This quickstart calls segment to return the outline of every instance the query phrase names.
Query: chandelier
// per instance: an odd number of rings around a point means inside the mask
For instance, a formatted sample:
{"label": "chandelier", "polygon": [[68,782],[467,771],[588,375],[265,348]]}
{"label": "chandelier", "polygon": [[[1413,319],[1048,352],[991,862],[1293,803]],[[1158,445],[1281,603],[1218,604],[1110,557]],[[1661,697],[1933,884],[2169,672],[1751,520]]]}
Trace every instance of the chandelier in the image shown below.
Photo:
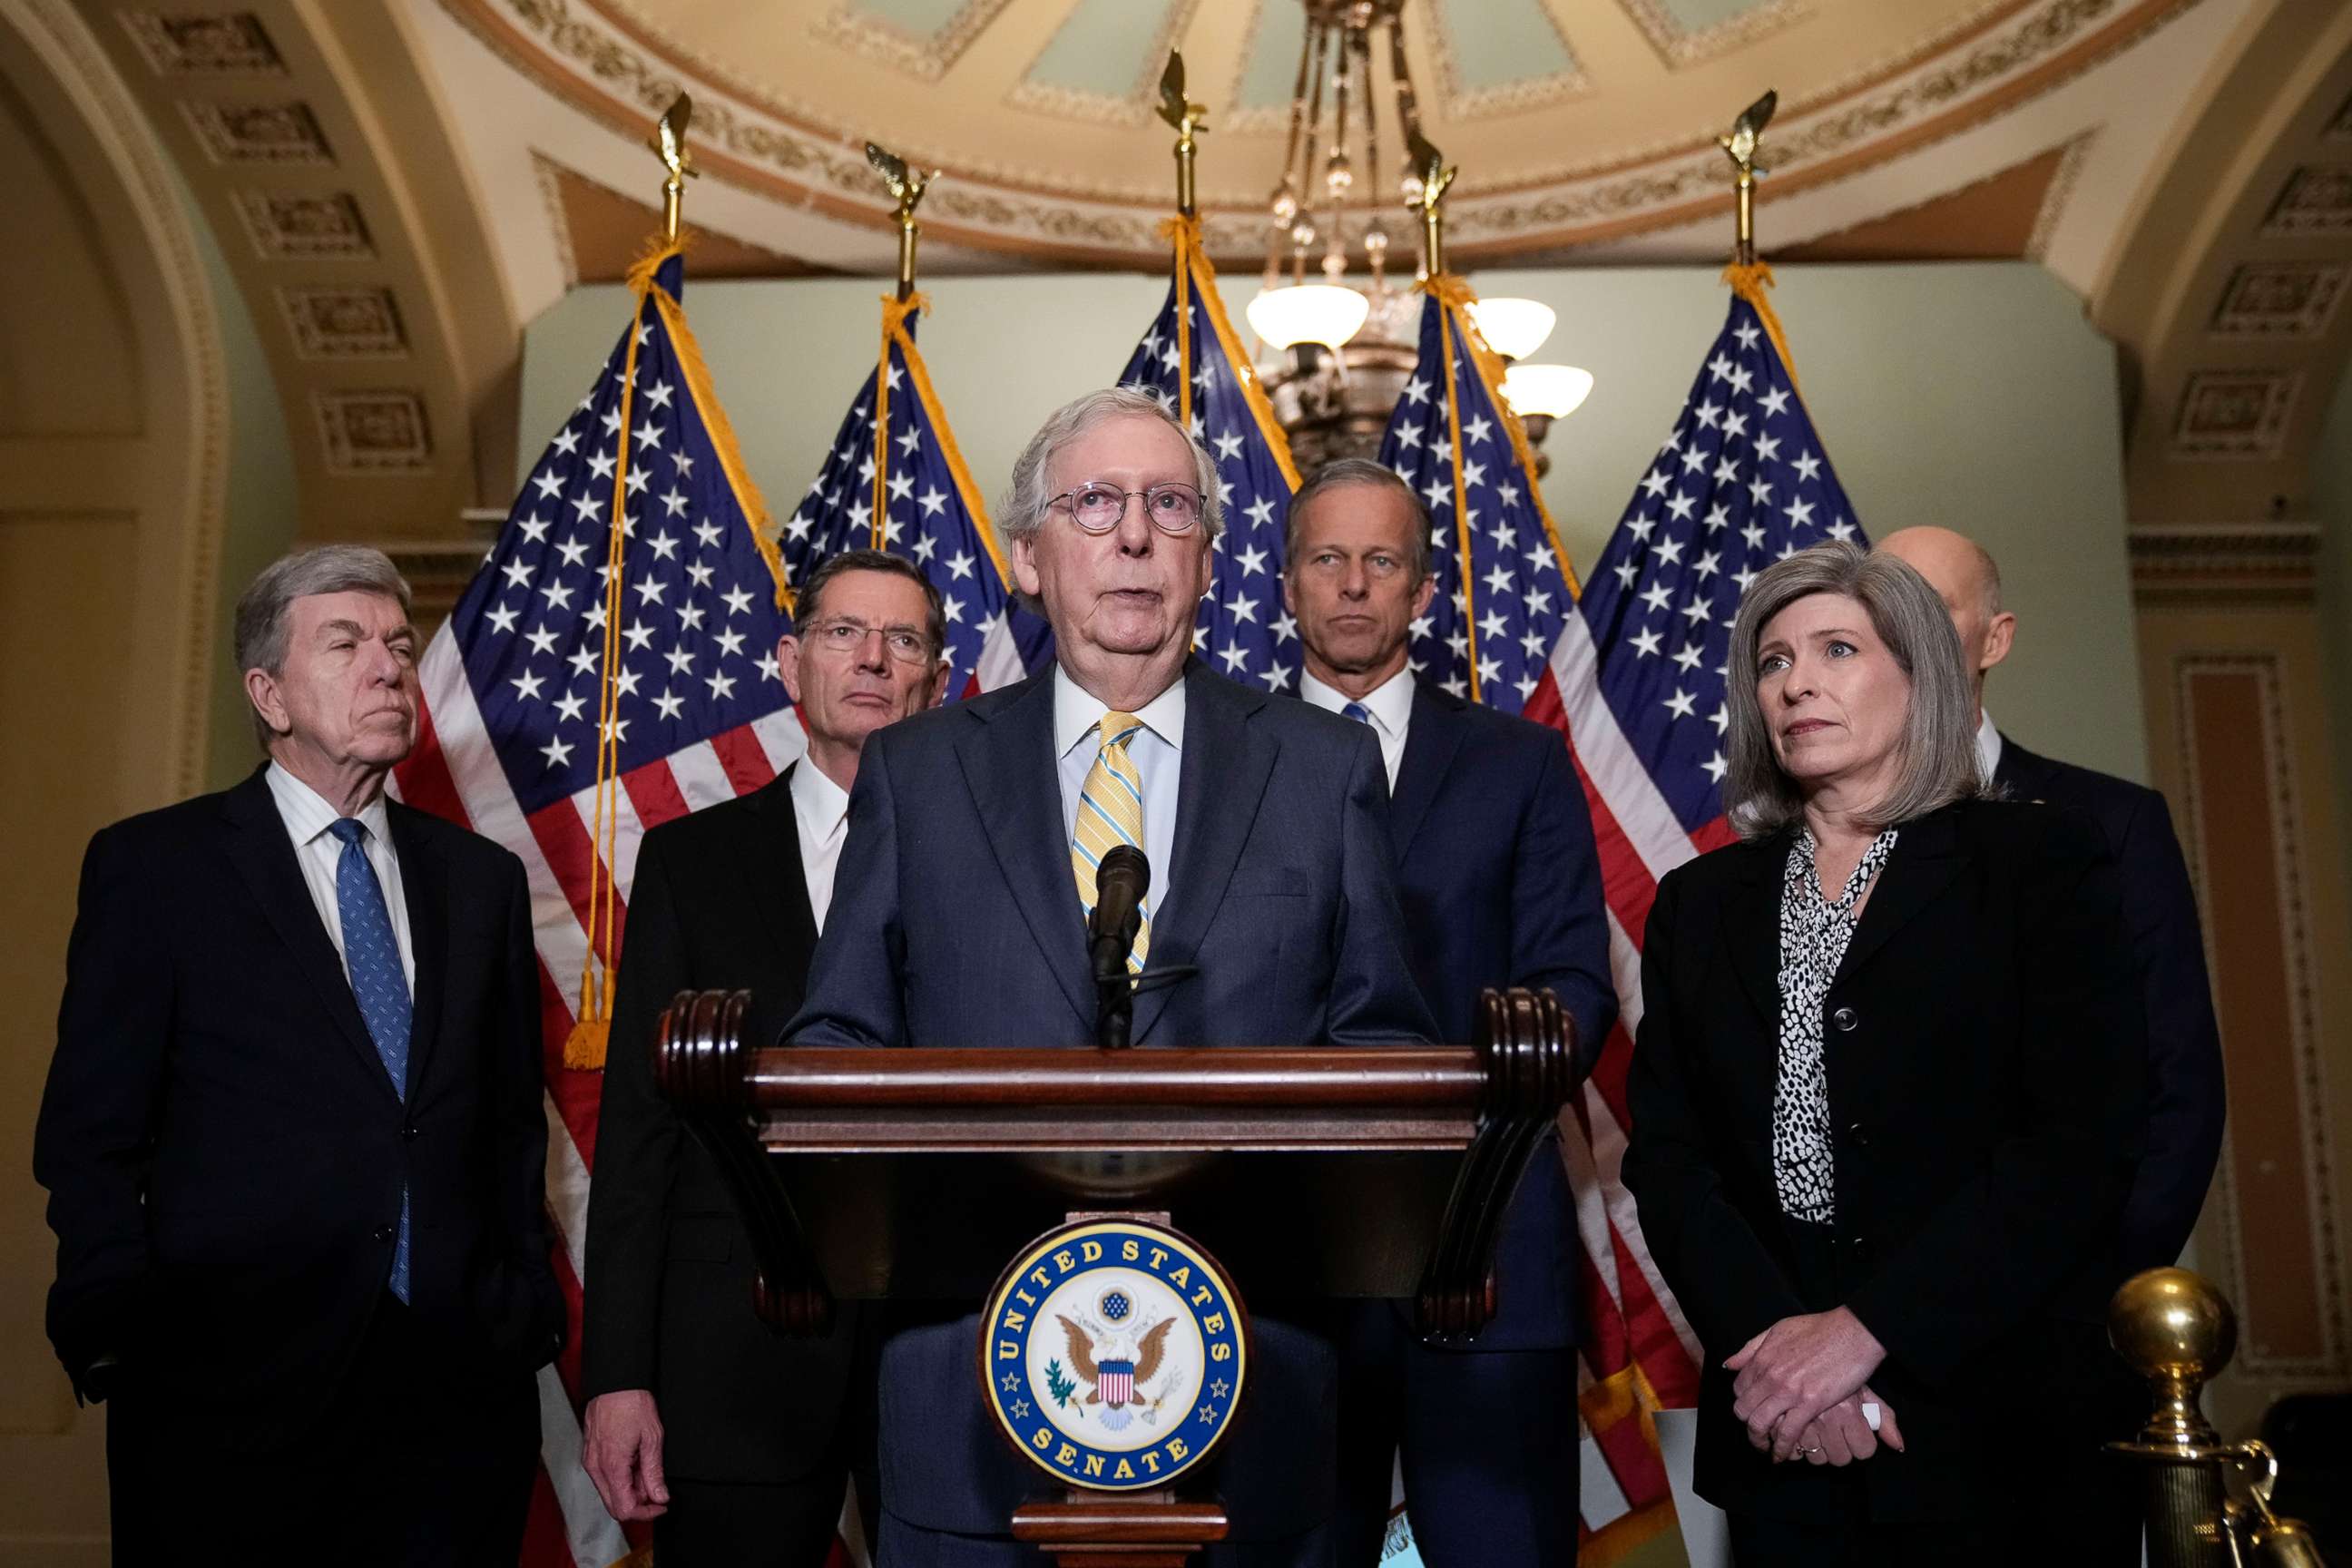
{"label": "chandelier", "polygon": [[[1428,274],[1418,215],[1423,181],[1403,150],[1421,132],[1417,101],[1398,20],[1404,0],[1301,0],[1307,23],[1294,83],[1282,179],[1269,199],[1269,229],[1263,289],[1246,309],[1252,329],[1281,363],[1262,368],[1265,388],[1303,475],[1336,458],[1373,453],[1415,364],[1418,303],[1412,289],[1389,282],[1390,225],[1399,213],[1415,215],[1401,226],[1417,252],[1415,279]],[[1553,420],[1572,411],[1591,392],[1592,377],[1574,366],[1523,364],[1549,336],[1557,318],[1549,308],[1530,300],[1495,299],[1472,307],[1478,331],[1507,364],[1503,391],[1538,448],[1538,475],[1550,466],[1539,447]],[[1373,74],[1376,37],[1386,57],[1396,111],[1394,206],[1381,179],[1381,139],[1376,122]],[[1367,276],[1351,282],[1348,274],[1360,258]]]}

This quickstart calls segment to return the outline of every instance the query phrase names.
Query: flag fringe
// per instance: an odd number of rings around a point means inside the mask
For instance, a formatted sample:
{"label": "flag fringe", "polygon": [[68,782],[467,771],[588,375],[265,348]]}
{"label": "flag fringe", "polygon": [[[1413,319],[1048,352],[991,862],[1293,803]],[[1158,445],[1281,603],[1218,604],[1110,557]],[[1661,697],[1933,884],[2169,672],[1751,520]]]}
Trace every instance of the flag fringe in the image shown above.
{"label": "flag fringe", "polygon": [[740,446],[715,389],[715,384],[680,302],[653,281],[649,269],[646,280],[679,363],[679,366],[723,472],[752,534],[756,547],[775,579],[775,606],[790,615],[795,606],[777,539],[778,530],[741,458]]}
{"label": "flag fringe", "polygon": [[1477,300],[1465,279],[1450,272],[1416,285],[1450,306],[1465,328],[1463,334],[1489,399],[1504,424],[1516,459],[1528,480],[1531,504],[1540,521],[1570,597],[1580,597],[1581,584],[1544,499],[1525,424],[1502,395],[1503,362],[1469,319],[1466,306]]}
{"label": "flag fringe", "polygon": [[936,394],[924,359],[906,324],[910,316],[928,308],[928,300],[919,292],[901,307],[897,300],[886,299],[885,327],[887,338],[898,345],[911,385],[931,426],[940,451],[980,540],[996,569],[999,581],[1010,594],[1014,584],[1003,547],[978,488],[960,450]]}
{"label": "flag fringe", "polygon": [[[1216,283],[1216,274],[1202,244],[1200,219],[1179,216],[1163,221],[1159,229],[1160,237],[1177,246],[1182,266],[1199,294],[1219,344],[1283,478],[1295,491],[1302,479],[1291,453],[1287,437],[1266,397],[1250,360],[1242,353],[1237,335],[1225,310]],[[1182,368],[1185,386],[1190,387],[1191,360],[1186,353]],[[1180,330],[1189,331],[1188,313],[1179,313]]]}
{"label": "flag fringe", "polygon": [[1759,261],[1752,264],[1730,264],[1720,276],[1738,298],[1744,300],[1755,309],[1789,377],[1791,387],[1803,398],[1783,330],[1765,291],[1777,283],[1769,266]]}

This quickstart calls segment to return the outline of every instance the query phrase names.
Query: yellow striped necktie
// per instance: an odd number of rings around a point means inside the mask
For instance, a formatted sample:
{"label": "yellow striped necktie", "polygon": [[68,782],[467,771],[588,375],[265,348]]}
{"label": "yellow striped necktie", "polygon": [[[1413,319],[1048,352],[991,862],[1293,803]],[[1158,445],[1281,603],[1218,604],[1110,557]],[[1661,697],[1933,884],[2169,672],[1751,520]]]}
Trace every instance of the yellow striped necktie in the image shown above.
{"label": "yellow striped necktie", "polygon": [[[1097,868],[1103,855],[1120,843],[1144,849],[1144,827],[1140,776],[1126,745],[1143,726],[1133,713],[1108,710],[1099,721],[1100,746],[1082,786],[1071,849],[1072,866],[1080,900],[1089,921],[1097,901]],[[1146,906],[1129,961],[1130,972],[1140,973],[1148,954],[1152,921]]]}

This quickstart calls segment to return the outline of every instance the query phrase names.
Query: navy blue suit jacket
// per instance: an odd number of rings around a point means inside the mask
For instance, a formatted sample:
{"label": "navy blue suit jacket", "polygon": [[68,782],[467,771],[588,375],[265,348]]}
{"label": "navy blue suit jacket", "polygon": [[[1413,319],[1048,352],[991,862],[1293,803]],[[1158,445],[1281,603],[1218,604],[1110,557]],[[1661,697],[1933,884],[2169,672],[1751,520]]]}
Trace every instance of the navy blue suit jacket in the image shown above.
{"label": "navy blue suit jacket", "polygon": [[2018,798],[2074,807],[2096,819],[2117,864],[2135,964],[2147,1010],[2148,1111],[2146,1148],[2125,1207],[2116,1279],[2177,1261],[2200,1213],[2220,1154],[2225,1117],[2223,1064],[2194,893],[2165,800],[2157,791],[2105,773],[2042,757],[2004,736],[1995,777]]}
{"label": "navy blue suit jacket", "polygon": [[[811,967],[805,1005],[785,1032],[791,1043],[842,1046],[1091,1047],[1096,1006],[1058,789],[1050,673],[878,731],[864,747],[833,904]],[[1355,723],[1231,683],[1194,659],[1185,670],[1186,710],[1170,899],[1154,912],[1150,966],[1198,964],[1200,974],[1136,999],[1133,1035],[1138,1046],[1386,1045],[1430,1040],[1433,1026],[1411,977],[1387,835],[1383,768],[1374,736]],[[1001,1536],[1013,1508],[1046,1484],[992,1429],[973,1386],[974,1317],[896,1331],[884,1345],[880,1389],[883,1507],[918,1528]],[[1327,1343],[1262,1317],[1251,1411],[1215,1465],[1238,1541],[1293,1536],[1332,1512],[1334,1368]]]}
{"label": "navy blue suit jacket", "polygon": [[[1390,818],[1415,978],[1449,1044],[1471,1040],[1479,993],[1486,987],[1549,987],[1574,1019],[1580,1072],[1589,1072],[1617,1016],[1601,874],[1587,805],[1563,738],[1554,731],[1422,685],[1416,690]],[[1536,1147],[1516,1195],[1497,1252],[1502,1312],[1469,1348],[1478,1350],[1554,1349],[1575,1343],[1578,1243],[1558,1144],[1549,1138]]]}

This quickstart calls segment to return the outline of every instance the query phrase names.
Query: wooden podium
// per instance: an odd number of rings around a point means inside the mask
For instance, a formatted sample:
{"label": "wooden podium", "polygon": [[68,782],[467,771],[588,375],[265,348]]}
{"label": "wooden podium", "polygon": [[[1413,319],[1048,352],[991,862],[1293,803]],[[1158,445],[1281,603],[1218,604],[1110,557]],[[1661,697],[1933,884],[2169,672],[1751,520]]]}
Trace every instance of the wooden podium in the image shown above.
{"label": "wooden podium", "polygon": [[[1472,1340],[1496,1311],[1496,1241],[1528,1154],[1576,1085],[1571,1023],[1551,994],[1517,990],[1483,994],[1476,1040],[1468,1046],[1363,1049],[1314,1046],[1253,1048],[839,1049],[761,1046],[740,1038],[749,992],[681,993],[668,1011],[656,1047],[655,1078],[726,1177],[747,1225],[759,1272],[753,1308],[780,1333],[822,1332],[838,1299],[982,1301],[1013,1257],[1076,1214],[1165,1216],[1213,1255],[1242,1290],[1257,1299],[1411,1298],[1423,1337],[1445,1343]],[[1200,1544],[1223,1536],[1223,1512],[1212,1500],[1075,1490],[1024,1507],[1010,1525],[1066,1565],[1178,1566]]]}

